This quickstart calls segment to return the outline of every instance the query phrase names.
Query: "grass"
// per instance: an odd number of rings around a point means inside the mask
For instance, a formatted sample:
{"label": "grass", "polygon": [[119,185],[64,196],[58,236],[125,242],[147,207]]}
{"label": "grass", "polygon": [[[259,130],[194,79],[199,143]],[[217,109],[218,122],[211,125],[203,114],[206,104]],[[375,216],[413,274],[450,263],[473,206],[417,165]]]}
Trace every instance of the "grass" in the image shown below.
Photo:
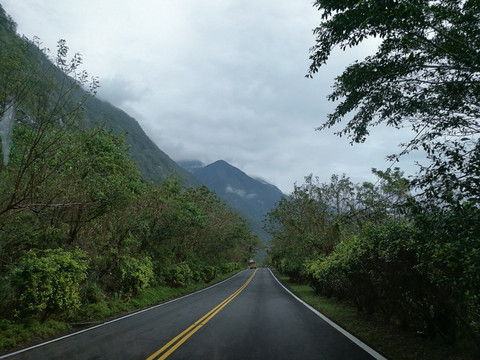
{"label": "grass", "polygon": [[173,288],[162,286],[147,289],[140,294],[134,297],[128,301],[120,299],[113,299],[84,306],[76,316],[74,322],[68,322],[58,319],[50,319],[42,323],[36,319],[26,319],[16,322],[0,319],[0,355],[33,345],[34,344],[61,336],[73,331],[90,326],[154,305],[191,293],[224,280],[236,274],[238,271],[224,274],[217,276],[214,280],[207,284],[194,284],[184,288]]}
{"label": "grass", "polygon": [[43,323],[35,319],[26,319],[26,320],[16,323],[6,320],[0,320],[0,353],[6,350],[22,347],[26,344],[36,342],[48,338],[66,333],[71,329],[70,325],[64,322],[52,320],[48,320]]}
{"label": "grass", "polygon": [[471,360],[478,359],[478,352],[475,356],[473,346],[467,344],[447,345],[439,339],[426,339],[419,336],[414,332],[403,331],[398,327],[375,316],[367,316],[357,310],[355,306],[347,302],[321,296],[315,293],[312,288],[307,285],[301,285],[291,282],[288,277],[276,273],[277,278],[300,298],[371,347],[389,359],[396,360]]}

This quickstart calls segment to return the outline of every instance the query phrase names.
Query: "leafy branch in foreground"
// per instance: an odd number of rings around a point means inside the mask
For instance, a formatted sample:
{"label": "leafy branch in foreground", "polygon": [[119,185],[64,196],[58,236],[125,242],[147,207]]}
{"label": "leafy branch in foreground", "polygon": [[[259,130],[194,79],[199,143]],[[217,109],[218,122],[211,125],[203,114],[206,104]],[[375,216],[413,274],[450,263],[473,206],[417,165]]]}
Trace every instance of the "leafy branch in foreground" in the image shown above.
{"label": "leafy branch in foreground", "polygon": [[424,195],[431,201],[452,205],[464,201],[480,202],[480,187],[471,185],[480,183],[480,5],[474,0],[411,1],[407,0],[351,1],[317,0],[314,5],[322,12],[322,22],[314,31],[316,43],[311,49],[311,65],[307,76],[312,77],[327,61],[336,46],[343,50],[358,45],[367,38],[380,38],[380,44],[375,54],[349,66],[336,79],[333,91],[329,97],[330,101],[341,101],[319,129],[329,128],[342,121],[348,119],[345,127],[336,134],[349,136],[353,142],[363,142],[369,134],[369,128],[383,123],[394,128],[410,127],[417,135],[405,145],[402,154],[419,149],[424,150],[431,164],[422,167],[414,184],[425,191]]}

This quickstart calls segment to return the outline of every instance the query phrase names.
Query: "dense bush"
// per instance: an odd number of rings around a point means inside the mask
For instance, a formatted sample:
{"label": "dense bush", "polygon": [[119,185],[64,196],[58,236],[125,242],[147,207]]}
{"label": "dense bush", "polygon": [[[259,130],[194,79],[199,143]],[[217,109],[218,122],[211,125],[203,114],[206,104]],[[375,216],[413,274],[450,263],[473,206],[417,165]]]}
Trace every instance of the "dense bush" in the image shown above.
{"label": "dense bush", "polygon": [[197,264],[192,264],[191,267],[193,274],[193,281],[199,283],[207,283],[211,281],[215,278],[217,271],[216,267],[211,265]]}
{"label": "dense bush", "polygon": [[59,313],[69,315],[73,314],[80,306],[80,284],[86,277],[87,264],[85,252],[78,250],[70,252],[59,249],[41,251],[31,250],[27,252],[11,275],[11,280],[16,296],[16,316],[22,317],[28,315],[42,315],[43,321],[52,313]]}
{"label": "dense bush", "polygon": [[320,256],[324,256],[330,254],[338,244],[356,235],[365,224],[369,222],[382,223],[391,218],[399,217],[403,210],[399,204],[405,202],[409,197],[408,190],[409,184],[399,169],[395,168],[383,172],[375,169],[371,170],[378,178],[377,184],[365,183],[360,185],[352,183],[346,175],[332,175],[330,183],[322,183],[311,175],[305,177],[305,184],[299,186],[295,185],[294,191],[288,198],[284,198],[269,212],[265,223],[267,231],[272,235],[271,248],[269,252],[274,266],[278,268],[293,280],[300,282],[305,280],[303,263],[307,260],[315,260]]}
{"label": "dense bush", "polygon": [[183,263],[176,264],[170,267],[169,271],[166,275],[167,284],[174,287],[186,287],[192,282],[194,278],[194,274],[190,267],[188,263],[182,262]]}
{"label": "dense bush", "polygon": [[240,269],[240,265],[236,262],[229,262],[221,265],[221,270],[223,273],[227,273],[227,274]]}
{"label": "dense bush", "polygon": [[381,312],[387,320],[392,319],[405,327],[412,327],[431,336],[440,335],[447,341],[454,341],[459,336],[468,333],[474,337],[478,337],[479,281],[480,259],[476,248],[478,241],[457,237],[453,233],[447,238],[432,240],[427,232],[420,232],[416,224],[403,221],[394,221],[383,225],[369,225],[364,228],[360,235],[338,245],[332,254],[322,259],[304,262],[305,272],[315,290],[325,295],[348,299],[354,302],[359,309],[370,313]]}
{"label": "dense bush", "polygon": [[480,350],[480,212],[479,208],[470,203],[465,203],[453,209],[447,210],[440,208],[432,208],[429,212],[416,215],[416,225],[419,229],[421,246],[419,251],[420,263],[419,268],[427,277],[433,288],[428,293],[431,303],[439,310],[432,325],[446,337],[451,339],[457,334],[466,332],[474,339]]}
{"label": "dense bush", "polygon": [[398,221],[385,225],[375,226],[370,224],[364,228],[360,236],[354,237],[339,244],[331,255],[320,261],[306,263],[305,268],[313,287],[318,291],[325,294],[353,300],[359,308],[368,312],[382,311],[388,319],[397,310],[402,313],[404,294],[411,290],[418,279],[415,268],[417,264],[414,232],[414,228],[406,222]]}
{"label": "dense bush", "polygon": [[123,291],[130,296],[138,294],[142,290],[148,287],[151,283],[154,277],[153,268],[153,264],[149,256],[138,259],[127,255],[121,258],[120,270],[122,287]]}

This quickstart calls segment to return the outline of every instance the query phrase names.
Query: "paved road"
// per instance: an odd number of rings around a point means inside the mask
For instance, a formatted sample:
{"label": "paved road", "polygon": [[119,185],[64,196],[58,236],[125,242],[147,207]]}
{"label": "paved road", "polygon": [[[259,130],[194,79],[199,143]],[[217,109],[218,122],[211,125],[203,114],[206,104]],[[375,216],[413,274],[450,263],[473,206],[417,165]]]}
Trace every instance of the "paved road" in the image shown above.
{"label": "paved road", "polygon": [[246,270],[224,282],[200,292],[56,341],[7,357],[11,359],[157,359],[167,358],[171,360],[180,359],[290,359],[348,359],[353,360],[382,358],[371,349],[366,350],[334,328],[295,298],[280,285],[269,270],[264,268],[256,270]]}

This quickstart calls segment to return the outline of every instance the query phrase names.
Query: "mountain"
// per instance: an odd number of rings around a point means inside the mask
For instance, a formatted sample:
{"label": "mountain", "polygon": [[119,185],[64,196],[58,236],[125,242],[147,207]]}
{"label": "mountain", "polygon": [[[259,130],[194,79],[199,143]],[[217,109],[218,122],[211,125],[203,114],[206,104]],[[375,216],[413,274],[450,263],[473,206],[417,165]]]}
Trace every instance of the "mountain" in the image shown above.
{"label": "mountain", "polygon": [[265,214],[270,211],[279,200],[285,196],[278,188],[264,181],[252,178],[239,169],[222,160],[220,160],[206,166],[198,161],[188,161],[180,162],[178,164],[194,174],[196,178],[206,185],[210,189],[216,192],[218,196],[240,213],[244,217],[246,218],[252,230],[267,244],[270,240],[269,235],[263,230],[262,225]]}

